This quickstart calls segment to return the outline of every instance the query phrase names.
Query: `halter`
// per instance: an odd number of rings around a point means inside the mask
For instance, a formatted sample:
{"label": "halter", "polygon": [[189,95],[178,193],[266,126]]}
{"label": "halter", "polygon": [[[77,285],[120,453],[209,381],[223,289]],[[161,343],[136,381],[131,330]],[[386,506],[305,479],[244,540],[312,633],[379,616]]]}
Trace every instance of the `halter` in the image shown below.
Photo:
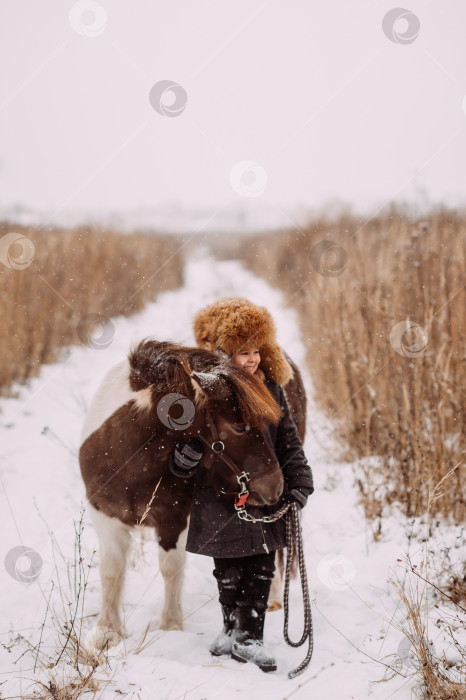
{"label": "halter", "polygon": [[207,403],[206,410],[206,415],[212,436],[211,451],[208,456],[208,459],[213,460],[215,455],[220,457],[232,471],[235,475],[239,486],[239,491],[235,498],[235,510],[244,509],[249,493],[247,485],[251,480],[248,473],[240,469],[236,463],[225,453],[225,445],[220,439],[216,425],[213,419],[210,408]]}
{"label": "halter", "polygon": [[[235,509],[239,511],[244,511],[246,502],[249,495],[247,485],[251,480],[248,472],[242,471],[229,455],[225,454],[225,446],[222,440],[221,440],[208,403],[205,409],[209,428],[212,436],[211,451],[208,456],[208,460],[213,460],[217,456],[221,458],[227,465],[235,475],[239,486],[239,491],[235,497]],[[202,387],[195,376],[187,361],[181,358],[180,362],[183,368],[190,378],[197,382],[202,390]]]}

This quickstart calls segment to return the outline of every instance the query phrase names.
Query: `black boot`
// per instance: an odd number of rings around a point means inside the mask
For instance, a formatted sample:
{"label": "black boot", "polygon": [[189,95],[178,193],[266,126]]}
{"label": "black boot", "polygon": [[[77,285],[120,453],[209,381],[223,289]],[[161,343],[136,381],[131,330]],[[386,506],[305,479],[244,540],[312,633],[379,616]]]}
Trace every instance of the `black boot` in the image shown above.
{"label": "black boot", "polygon": [[234,629],[236,616],[236,607],[228,607],[222,604],[222,609],[224,624],[223,629],[216,638],[210,647],[210,653],[215,656],[230,655],[235,633]]}
{"label": "black boot", "polygon": [[252,662],[259,666],[260,669],[265,672],[275,671],[277,667],[275,659],[265,650],[263,643],[263,632],[265,616],[265,611],[248,606],[240,605],[237,610],[234,633],[234,637],[231,649],[231,657],[236,660],[242,662]]}

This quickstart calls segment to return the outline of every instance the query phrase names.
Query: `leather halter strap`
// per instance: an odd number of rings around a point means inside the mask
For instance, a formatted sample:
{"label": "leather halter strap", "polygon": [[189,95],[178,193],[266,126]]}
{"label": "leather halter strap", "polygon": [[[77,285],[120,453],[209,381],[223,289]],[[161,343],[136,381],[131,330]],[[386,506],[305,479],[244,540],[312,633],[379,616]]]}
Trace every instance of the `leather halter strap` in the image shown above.
{"label": "leather halter strap", "polygon": [[206,414],[213,441],[211,445],[211,451],[209,455],[209,459],[214,459],[215,455],[221,456],[221,458],[229,467],[237,477],[241,476],[246,473],[239,468],[237,464],[225,453],[225,445],[220,439],[217,428],[212,416],[210,408],[207,403],[206,410]]}
{"label": "leather halter strap", "polygon": [[[208,401],[205,408],[208,423],[212,436],[212,442],[210,446],[211,450],[208,456],[208,460],[213,460],[217,456],[221,458],[236,476],[240,489],[240,496],[247,493],[246,484],[253,480],[250,478],[248,473],[240,469],[236,463],[225,453],[225,446],[222,440],[220,440],[219,434],[208,403]],[[190,378],[197,382],[202,390],[202,387],[196,377],[188,362],[184,358],[180,358],[180,362],[183,368]]]}
{"label": "leather halter strap", "polygon": [[237,481],[239,486],[239,490],[235,498],[235,508],[237,511],[244,510],[245,505],[249,495],[247,484],[253,481],[247,472],[241,470],[238,466],[228,455],[224,454],[225,447],[223,442],[220,440],[216,425],[211,414],[210,408],[207,404],[206,413],[208,422],[212,435],[213,441],[211,445],[211,451],[209,455],[209,459],[213,459],[214,455],[218,455],[230,468],[236,476]]}

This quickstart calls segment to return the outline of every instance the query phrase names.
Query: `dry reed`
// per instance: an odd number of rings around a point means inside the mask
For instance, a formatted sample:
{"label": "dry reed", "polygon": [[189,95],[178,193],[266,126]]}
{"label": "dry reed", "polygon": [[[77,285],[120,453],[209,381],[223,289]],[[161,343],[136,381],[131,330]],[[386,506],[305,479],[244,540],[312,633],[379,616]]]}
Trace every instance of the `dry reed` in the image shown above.
{"label": "dry reed", "polygon": [[[431,485],[439,483],[451,469],[457,467],[432,504],[432,514],[451,514],[456,523],[465,519],[464,467],[466,415],[465,410],[466,325],[466,220],[455,212],[436,212],[426,221],[413,220],[395,210],[365,224],[349,214],[336,221],[321,220],[303,229],[240,239],[234,250],[231,245],[227,255],[235,255],[252,270],[283,290],[288,304],[298,310],[317,400],[337,423],[339,433],[351,450],[351,458],[360,458],[358,481],[367,516],[381,518],[384,505],[399,502],[409,517],[426,512]],[[364,458],[377,455],[379,463]]]}
{"label": "dry reed", "polygon": [[[433,629],[429,630],[429,593],[428,586],[435,586],[425,577],[424,562],[418,568],[408,560],[409,568],[408,578],[404,584],[396,577],[391,581],[403,605],[406,617],[404,622],[396,624],[404,634],[410,646],[409,655],[413,671],[412,675],[416,677],[423,697],[434,700],[466,700],[465,674],[466,670],[466,653],[460,646],[453,636],[450,622],[449,629],[460,658],[454,664],[447,661],[444,654],[439,657],[429,637],[433,633]],[[463,609],[457,608],[456,616],[459,627],[464,627],[465,622]]]}
{"label": "dry reed", "polygon": [[[0,352],[2,359],[0,370],[0,393],[8,394],[14,382],[23,383],[37,374],[41,365],[59,359],[62,349],[74,343],[92,342],[92,331],[101,337],[105,332],[105,324],[111,317],[122,314],[126,316],[140,310],[161,291],[178,288],[182,280],[182,256],[178,238],[171,236],[136,234],[132,236],[84,228],[68,231],[53,230],[45,231],[4,223],[0,227]],[[3,238],[14,231],[28,246],[13,242],[6,250],[9,239]]]}
{"label": "dry reed", "polygon": [[23,671],[23,681],[31,680],[30,691],[26,697],[32,697],[57,700],[77,700],[84,695],[96,697],[97,693],[112,682],[112,678],[107,672],[109,665],[105,652],[97,652],[86,639],[83,613],[94,552],[90,557],[86,556],[82,548],[82,535],[84,527],[84,508],[81,508],[80,520],[74,522],[75,539],[73,557],[65,557],[57,540],[51,532],[53,558],[55,565],[50,584],[42,626],[37,632],[35,644],[23,639],[19,640],[26,648],[17,661],[24,656],[31,664],[29,671]]}

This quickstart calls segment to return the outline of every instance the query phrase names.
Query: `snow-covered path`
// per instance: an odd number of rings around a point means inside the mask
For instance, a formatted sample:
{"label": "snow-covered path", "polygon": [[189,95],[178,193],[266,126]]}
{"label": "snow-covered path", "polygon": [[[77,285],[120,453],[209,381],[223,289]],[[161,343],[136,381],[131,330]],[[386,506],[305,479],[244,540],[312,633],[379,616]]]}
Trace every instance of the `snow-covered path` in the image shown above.
{"label": "snow-covered path", "polygon": [[[403,528],[391,521],[381,542],[374,543],[357,499],[351,465],[339,464],[330,424],[313,403],[311,381],[304,370],[308,394],[308,427],[305,449],[313,469],[316,489],[303,515],[306,558],[313,608],[315,647],[310,669],[292,682],[285,675],[305,656],[305,646],[295,650],[285,645],[282,633],[283,611],[268,614],[266,625],[266,641],[277,657],[278,671],[267,675],[254,666],[211,657],[207,647],[220,628],[220,612],[210,558],[188,554],[184,593],[184,631],[156,632],[163,583],[158,573],[156,546],[147,536],[136,545],[124,593],[125,613],[130,637],[110,653],[110,668],[97,670],[97,678],[112,680],[96,697],[111,698],[121,693],[130,698],[231,700],[238,697],[273,700],[291,697],[329,699],[364,698],[406,700],[411,697],[410,681],[400,675],[387,682],[377,683],[385,673],[381,662],[393,665],[402,633],[388,628],[381,615],[395,608],[388,596],[388,572],[403,551]],[[39,577],[29,584],[20,581],[1,567],[1,588],[0,665],[2,697],[26,697],[31,695],[35,654],[27,653],[18,660],[28,641],[37,644],[53,582],[52,602],[59,599],[58,582],[69,590],[65,561],[74,557],[75,529],[85,497],[77,459],[80,432],[87,405],[106,371],[125,356],[132,342],[148,336],[192,344],[191,317],[201,306],[223,296],[243,296],[268,307],[276,321],[279,342],[303,370],[305,354],[295,313],[285,308],[282,295],[232,261],[216,262],[201,251],[186,267],[184,288],[163,294],[136,317],[114,319],[115,336],[106,349],[74,347],[64,362],[42,368],[41,374],[15,399],[1,400],[1,503],[2,561],[11,549],[24,544],[39,553],[43,563]],[[85,625],[90,629],[99,608],[98,570],[95,556],[84,603]],[[97,541],[85,513],[82,543],[86,562],[90,560]],[[301,635],[299,584],[294,582],[291,598],[295,639]],[[48,615],[44,628],[42,650],[51,652],[58,640]],[[137,653],[137,645],[150,621],[149,646]]]}

